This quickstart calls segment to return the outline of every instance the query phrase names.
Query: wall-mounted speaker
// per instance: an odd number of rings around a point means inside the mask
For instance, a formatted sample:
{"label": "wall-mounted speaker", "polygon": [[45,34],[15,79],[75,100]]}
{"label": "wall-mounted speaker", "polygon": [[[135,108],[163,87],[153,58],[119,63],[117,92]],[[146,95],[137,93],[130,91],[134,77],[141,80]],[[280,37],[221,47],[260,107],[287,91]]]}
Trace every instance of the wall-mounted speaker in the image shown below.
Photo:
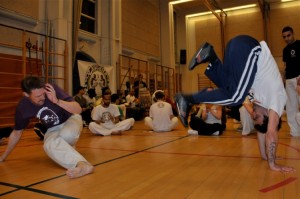
{"label": "wall-mounted speaker", "polygon": [[180,64],[186,64],[186,50],[185,49],[181,49],[180,52]]}

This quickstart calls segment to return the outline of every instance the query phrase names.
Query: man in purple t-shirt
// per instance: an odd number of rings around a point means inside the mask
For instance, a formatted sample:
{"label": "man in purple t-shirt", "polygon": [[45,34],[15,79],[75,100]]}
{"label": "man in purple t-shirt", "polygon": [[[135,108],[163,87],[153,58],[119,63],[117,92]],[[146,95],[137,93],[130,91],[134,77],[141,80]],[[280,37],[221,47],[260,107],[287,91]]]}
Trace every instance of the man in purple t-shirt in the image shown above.
{"label": "man in purple t-shirt", "polygon": [[78,103],[74,101],[70,96],[57,86],[49,84],[45,84],[37,77],[30,76],[23,79],[21,83],[21,86],[24,96],[17,106],[15,116],[15,125],[14,129],[10,135],[7,147],[5,151],[0,158],[0,162],[3,162],[15,147],[21,137],[23,131],[27,126],[31,118],[38,118],[48,129],[44,138],[44,149],[50,158],[63,167],[67,169],[66,174],[71,178],[76,178],[93,172],[93,166],[80,154],[73,148],[79,138],[82,128],[81,108]]}

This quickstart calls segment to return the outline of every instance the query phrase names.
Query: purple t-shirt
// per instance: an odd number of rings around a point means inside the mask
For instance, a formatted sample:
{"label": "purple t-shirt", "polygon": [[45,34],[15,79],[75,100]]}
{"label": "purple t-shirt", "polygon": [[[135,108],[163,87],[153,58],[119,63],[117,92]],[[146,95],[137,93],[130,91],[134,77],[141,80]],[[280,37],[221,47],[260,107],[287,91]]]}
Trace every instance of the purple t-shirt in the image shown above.
{"label": "purple t-shirt", "polygon": [[[48,99],[46,94],[46,96],[45,101],[43,105],[37,105],[31,102],[29,98],[24,96],[21,100],[17,106],[15,116],[15,125],[14,129],[16,130],[20,130],[26,128],[32,118],[38,118],[40,121],[42,123],[48,128],[59,125],[65,122],[72,114],[67,111],[59,106],[53,103]],[[66,101],[73,101],[73,98],[63,91],[62,89],[55,85],[51,85],[55,88],[57,98]]]}

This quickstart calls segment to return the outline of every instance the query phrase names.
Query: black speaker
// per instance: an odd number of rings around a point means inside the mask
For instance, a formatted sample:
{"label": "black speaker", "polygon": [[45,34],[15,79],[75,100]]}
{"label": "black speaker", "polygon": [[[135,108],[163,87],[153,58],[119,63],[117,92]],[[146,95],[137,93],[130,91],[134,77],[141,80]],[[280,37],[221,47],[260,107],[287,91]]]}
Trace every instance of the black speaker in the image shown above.
{"label": "black speaker", "polygon": [[186,64],[186,50],[185,49],[181,49],[180,52],[180,64]]}

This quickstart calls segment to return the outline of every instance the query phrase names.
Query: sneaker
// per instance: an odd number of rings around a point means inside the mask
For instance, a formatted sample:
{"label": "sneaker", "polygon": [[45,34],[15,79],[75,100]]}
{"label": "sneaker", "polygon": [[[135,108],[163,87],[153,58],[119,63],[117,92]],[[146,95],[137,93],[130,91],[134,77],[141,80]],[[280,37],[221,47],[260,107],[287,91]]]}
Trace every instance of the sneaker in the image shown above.
{"label": "sneaker", "polygon": [[189,112],[191,108],[191,106],[187,101],[182,94],[177,94],[175,97],[176,104],[178,111],[178,115],[182,123],[185,127],[188,127],[188,120]]}
{"label": "sneaker", "polygon": [[33,129],[34,129],[34,132],[39,136],[40,140],[43,140],[44,138],[44,136],[47,131],[47,127],[44,125],[40,123],[36,123]]}
{"label": "sneaker", "polygon": [[189,64],[188,67],[189,70],[193,70],[198,64],[205,63],[209,61],[212,62],[217,59],[217,57],[213,49],[212,45],[208,44],[210,43],[205,42],[204,45],[203,43],[196,53],[193,55],[192,59]]}
{"label": "sneaker", "polygon": [[187,134],[194,135],[198,135],[198,131],[191,129],[190,128],[187,132],[189,133]]}
{"label": "sneaker", "polygon": [[239,132],[242,132],[243,130],[243,126],[239,126],[236,130]]}

